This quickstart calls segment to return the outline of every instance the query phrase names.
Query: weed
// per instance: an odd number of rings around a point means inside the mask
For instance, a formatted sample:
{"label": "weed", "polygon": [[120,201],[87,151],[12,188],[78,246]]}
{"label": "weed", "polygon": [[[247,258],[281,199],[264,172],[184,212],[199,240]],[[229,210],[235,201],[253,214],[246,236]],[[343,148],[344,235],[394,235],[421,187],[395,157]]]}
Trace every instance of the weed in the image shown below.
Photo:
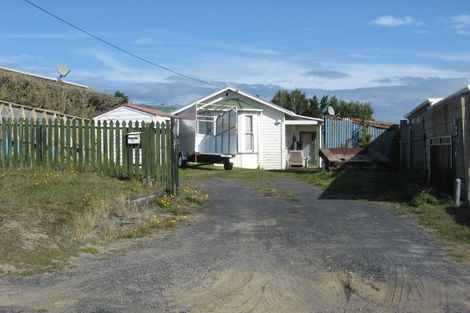
{"label": "weed", "polygon": [[414,207],[418,207],[426,204],[433,205],[438,205],[439,203],[439,199],[433,194],[431,189],[426,189],[418,193],[411,199],[410,204],[410,205]]}

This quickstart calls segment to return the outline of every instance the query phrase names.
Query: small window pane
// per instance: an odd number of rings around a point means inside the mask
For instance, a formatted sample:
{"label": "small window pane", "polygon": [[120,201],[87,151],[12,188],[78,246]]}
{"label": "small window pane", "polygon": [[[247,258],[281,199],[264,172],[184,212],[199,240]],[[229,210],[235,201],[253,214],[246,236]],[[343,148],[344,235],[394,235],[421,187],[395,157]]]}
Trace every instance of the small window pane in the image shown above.
{"label": "small window pane", "polygon": [[201,134],[205,134],[210,135],[208,134],[213,134],[213,122],[207,121],[199,121],[198,124],[198,133]]}
{"label": "small window pane", "polygon": [[245,128],[246,126],[246,132],[248,133],[252,133],[253,131],[253,117],[251,116],[246,116],[246,123]]}
{"label": "small window pane", "polygon": [[248,134],[248,132],[245,136],[245,147],[246,151],[253,151],[253,134]]}

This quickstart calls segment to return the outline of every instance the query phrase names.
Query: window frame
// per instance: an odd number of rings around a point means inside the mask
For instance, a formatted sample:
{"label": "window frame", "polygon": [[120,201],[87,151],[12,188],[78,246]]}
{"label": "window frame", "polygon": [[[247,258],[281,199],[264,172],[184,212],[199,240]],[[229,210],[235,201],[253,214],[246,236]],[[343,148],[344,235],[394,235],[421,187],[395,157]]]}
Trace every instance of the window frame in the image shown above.
{"label": "window frame", "polygon": [[[244,143],[245,152],[254,152],[255,150],[254,121],[254,115],[245,115],[244,118]],[[251,146],[252,147],[248,148],[248,143],[247,136],[251,136]],[[250,125],[251,131],[248,131],[248,125]],[[250,120],[250,123],[248,123],[248,120]]]}

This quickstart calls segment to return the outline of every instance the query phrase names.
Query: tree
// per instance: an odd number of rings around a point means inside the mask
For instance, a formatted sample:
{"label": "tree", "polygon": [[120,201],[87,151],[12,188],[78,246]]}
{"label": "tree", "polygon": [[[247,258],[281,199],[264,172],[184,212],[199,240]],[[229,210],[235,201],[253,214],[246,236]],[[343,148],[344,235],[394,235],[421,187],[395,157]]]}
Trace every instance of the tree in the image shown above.
{"label": "tree", "polygon": [[335,114],[340,117],[358,118],[366,120],[370,120],[373,119],[373,115],[374,111],[372,107],[369,103],[363,103],[356,101],[352,101],[346,102],[348,101],[340,100],[336,99],[336,97],[332,97],[329,104],[335,110]]}
{"label": "tree", "polygon": [[274,96],[272,100],[272,102],[287,109],[292,110],[292,109],[290,101],[290,95],[289,91],[285,90],[278,90],[278,91]]}
{"label": "tree", "polygon": [[127,103],[129,102],[129,99],[127,95],[126,95],[122,92],[118,90],[117,90],[114,95],[114,97],[122,99],[120,100],[120,104]]}
{"label": "tree", "polygon": [[300,90],[296,89],[290,92],[286,90],[280,90],[273,96],[272,102],[294,112],[297,114],[305,114],[308,110],[309,101],[305,93]]}
{"label": "tree", "polygon": [[366,120],[372,120],[374,111],[370,103],[364,103],[357,101],[347,101],[339,99],[335,96],[330,97],[326,95],[322,97],[319,102],[317,95],[315,95],[310,98],[307,97],[305,93],[298,89],[290,91],[286,90],[279,90],[273,97],[272,102],[296,113],[307,116],[321,118],[326,112],[328,107],[330,106],[335,110],[335,114],[340,117],[358,118]]}
{"label": "tree", "polygon": [[315,117],[321,118],[326,110],[327,110],[328,104],[328,98],[327,96],[323,97],[319,102],[316,95],[313,96],[313,97],[309,99],[309,105],[307,110],[305,114],[306,116]]}

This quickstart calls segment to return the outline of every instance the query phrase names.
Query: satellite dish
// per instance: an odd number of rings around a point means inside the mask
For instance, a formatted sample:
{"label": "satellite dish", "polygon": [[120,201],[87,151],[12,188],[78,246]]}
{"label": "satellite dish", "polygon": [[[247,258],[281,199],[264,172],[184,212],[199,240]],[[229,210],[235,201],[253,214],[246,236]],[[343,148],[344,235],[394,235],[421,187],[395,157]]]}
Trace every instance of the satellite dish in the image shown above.
{"label": "satellite dish", "polygon": [[59,75],[58,80],[60,81],[63,77],[67,76],[70,72],[70,69],[64,64],[62,63],[57,66],[57,71]]}
{"label": "satellite dish", "polygon": [[333,107],[332,106],[328,106],[327,110],[328,114],[328,115],[335,116],[335,111]]}

